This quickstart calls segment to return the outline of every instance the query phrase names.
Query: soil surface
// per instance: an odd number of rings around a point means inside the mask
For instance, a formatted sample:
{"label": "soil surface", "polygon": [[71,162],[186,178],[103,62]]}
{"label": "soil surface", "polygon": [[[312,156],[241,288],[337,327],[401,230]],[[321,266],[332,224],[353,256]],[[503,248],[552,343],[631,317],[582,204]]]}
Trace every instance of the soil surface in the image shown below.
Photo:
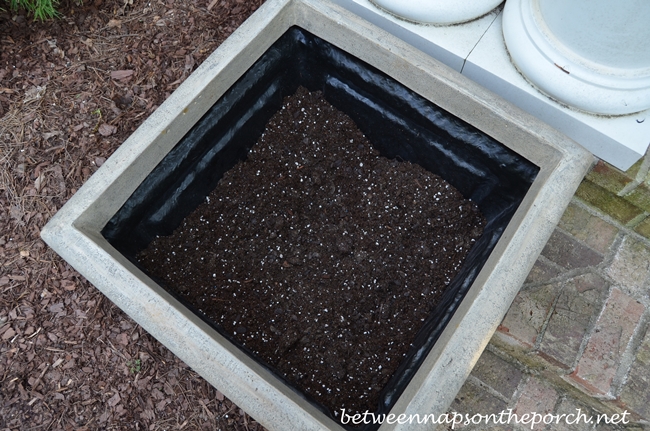
{"label": "soil surface", "polygon": [[318,92],[310,93],[301,87],[270,121],[264,133],[245,160],[226,173],[216,188],[171,236],[157,238],[138,257],[140,264],[167,286],[300,389],[336,414],[342,409],[353,412],[376,411],[381,390],[397,368],[421,326],[456,273],[474,241],[480,236],[485,221],[475,205],[442,179],[417,165],[381,157],[349,117],[328,104]]}
{"label": "soil surface", "polygon": [[65,263],[40,240],[39,231],[48,220],[133,131],[154,111],[213,50],[261,5],[262,0],[84,0],[81,7],[73,1],[62,0],[60,19],[39,23],[21,13],[0,12],[0,430],[262,430],[261,426],[174,356]]}

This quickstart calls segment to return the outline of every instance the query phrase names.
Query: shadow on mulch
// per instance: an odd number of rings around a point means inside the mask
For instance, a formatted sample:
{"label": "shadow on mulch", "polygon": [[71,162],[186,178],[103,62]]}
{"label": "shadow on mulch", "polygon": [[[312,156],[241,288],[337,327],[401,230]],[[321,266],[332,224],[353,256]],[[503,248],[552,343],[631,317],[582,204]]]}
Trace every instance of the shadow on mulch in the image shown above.
{"label": "shadow on mulch", "polygon": [[64,2],[61,19],[40,24],[21,14],[0,13],[0,430],[193,429],[256,430],[264,429],[168,351],[45,246],[39,236],[40,229],[149,114],[155,110],[206,57],[264,1],[260,0],[200,1],[191,0],[98,0],[79,6],[73,1]]}

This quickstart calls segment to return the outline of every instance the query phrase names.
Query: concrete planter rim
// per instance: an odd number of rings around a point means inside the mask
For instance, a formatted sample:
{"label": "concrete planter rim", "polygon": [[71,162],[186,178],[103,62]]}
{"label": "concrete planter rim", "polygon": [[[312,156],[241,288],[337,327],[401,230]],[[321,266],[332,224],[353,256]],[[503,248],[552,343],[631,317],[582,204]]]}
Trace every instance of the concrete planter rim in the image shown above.
{"label": "concrete planter rim", "polygon": [[[592,161],[591,155],[564,136],[406,44],[328,1],[306,0],[269,0],[187,79],[104,164],[50,221],[42,231],[42,238],[67,261],[137,322],[207,380],[269,429],[343,429],[295,393],[264,368],[244,355],[204,322],[187,310],[108,244],[99,232],[147,175],[203,114],[271,44],[291,26],[297,25],[373,65],[444,109],[480,129],[539,166],[540,172],[484,267],[446,329],[392,410],[396,414],[440,414],[445,412],[499,323]],[[380,429],[413,429],[413,424],[384,424]]]}

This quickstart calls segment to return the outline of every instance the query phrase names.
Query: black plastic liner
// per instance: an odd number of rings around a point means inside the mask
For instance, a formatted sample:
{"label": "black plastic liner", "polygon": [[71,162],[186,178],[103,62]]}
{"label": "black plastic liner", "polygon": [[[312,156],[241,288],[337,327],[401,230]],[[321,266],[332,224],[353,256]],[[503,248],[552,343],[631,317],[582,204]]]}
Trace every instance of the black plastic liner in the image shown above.
{"label": "black plastic liner", "polygon": [[[213,190],[224,173],[245,157],[262,133],[268,120],[282,105],[283,98],[294,93],[300,84],[312,91],[321,90],[328,101],[355,121],[361,130],[384,156],[414,162],[439,175],[478,205],[488,222],[481,238],[475,243],[456,278],[451,282],[440,303],[424,324],[405,359],[382,392],[382,400],[375,413],[388,413],[435,343],[483,266],[536,176],[539,168],[474,127],[446,112],[371,66],[298,27],[293,27],[274,44],[203,117],[158,165],[102,230],[102,234],[113,246],[134,263],[136,253],[145,248],[156,235],[169,235]],[[295,388],[299,393],[336,420],[332,413]],[[367,425],[348,429],[373,430],[380,425]],[[213,322],[208,322],[221,332],[220,327]]]}

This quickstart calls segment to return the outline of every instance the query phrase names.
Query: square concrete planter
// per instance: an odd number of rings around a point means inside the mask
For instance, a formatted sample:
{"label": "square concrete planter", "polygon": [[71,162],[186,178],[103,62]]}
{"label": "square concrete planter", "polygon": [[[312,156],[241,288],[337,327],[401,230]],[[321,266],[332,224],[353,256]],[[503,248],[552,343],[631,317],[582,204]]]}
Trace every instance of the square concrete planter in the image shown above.
{"label": "square concrete planter", "polygon": [[[310,69],[305,85],[323,91],[338,108],[351,115],[366,134],[389,156],[412,159],[439,174],[477,202],[491,223],[447,297],[445,308],[436,311],[419,336],[404,368],[385,393],[378,413],[437,415],[445,412],[500,322],[590,164],[593,157],[569,139],[401,41],[325,0],[270,0],[243,24],[115,153],[42,230],[44,240],[102,292],[203,377],[269,429],[344,429],[341,425],[264,366],[258,363],[165,291],[132,263],[133,254],[156,234],[164,234],[207,194],[224,171],[245,154],[279,99],[305,74],[294,72],[294,67]],[[287,36],[294,51],[321,49],[315,56],[284,57]],[[383,424],[380,429],[414,429],[414,424]],[[377,121],[403,112],[408,120]],[[295,26],[307,32],[296,34]]]}

